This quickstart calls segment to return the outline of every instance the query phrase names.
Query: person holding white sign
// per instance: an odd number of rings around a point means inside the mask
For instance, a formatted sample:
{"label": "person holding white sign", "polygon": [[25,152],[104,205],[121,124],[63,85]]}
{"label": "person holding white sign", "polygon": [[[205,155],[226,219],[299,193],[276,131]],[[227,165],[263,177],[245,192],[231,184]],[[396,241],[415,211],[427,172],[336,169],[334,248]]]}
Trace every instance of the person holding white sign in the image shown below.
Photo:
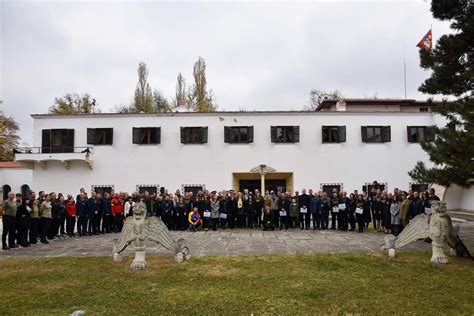
{"label": "person holding white sign", "polygon": [[217,226],[219,219],[219,214],[220,204],[218,200],[217,201],[217,196],[218,195],[214,194],[211,201],[210,205],[211,215],[211,227],[213,231],[216,231],[217,230]]}
{"label": "person holding white sign", "polygon": [[[339,217],[339,207],[338,209],[339,202],[339,198],[337,192],[334,192],[333,195],[331,202],[331,217],[332,217],[331,221],[332,227],[331,225],[331,230],[334,230],[342,228],[341,227]],[[336,225],[337,222],[337,227]]]}
{"label": "person holding white sign", "polygon": [[357,199],[356,208],[355,212],[357,221],[358,228],[358,232],[361,233],[364,231],[365,227],[365,223],[364,212],[365,202],[362,194],[359,194],[358,198]]}
{"label": "person holding white sign", "polygon": [[282,193],[281,198],[278,202],[279,209],[279,213],[280,221],[279,219],[280,225],[280,230],[284,229],[282,228],[288,229],[288,216],[290,201],[286,193]]}
{"label": "person holding white sign", "polygon": [[306,189],[302,189],[302,194],[298,197],[298,201],[300,209],[300,217],[299,215],[300,226],[301,230],[305,229],[308,230],[310,225],[310,221],[311,215],[309,211],[310,199],[311,197],[307,194],[306,193]]}
{"label": "person holding white sign", "polygon": [[343,191],[342,191],[340,195],[341,195],[338,206],[339,210],[339,229],[343,231],[347,231],[348,229],[348,213],[349,199],[347,196],[347,192]]}

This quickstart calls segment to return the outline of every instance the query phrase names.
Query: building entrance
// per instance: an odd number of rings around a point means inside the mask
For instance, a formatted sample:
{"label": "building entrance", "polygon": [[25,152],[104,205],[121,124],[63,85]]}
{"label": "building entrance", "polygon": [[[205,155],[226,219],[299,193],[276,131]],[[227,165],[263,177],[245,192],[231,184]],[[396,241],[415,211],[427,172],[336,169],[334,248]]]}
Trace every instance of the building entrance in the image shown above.
{"label": "building entrance", "polygon": [[[265,191],[284,192],[288,191],[293,192],[293,172],[272,172],[264,175]],[[261,190],[262,181],[262,177],[259,173],[251,172],[234,172],[232,175],[232,187],[234,191],[239,191],[243,192],[244,189],[254,192],[256,189]]]}
{"label": "building entrance", "polygon": [[[269,191],[280,192],[286,192],[286,180],[284,179],[276,179],[272,180],[265,180],[265,189]],[[256,189],[260,190],[261,186],[261,181],[259,180],[240,180],[239,183],[239,191],[242,192],[246,189],[247,189],[251,192],[255,192]]]}

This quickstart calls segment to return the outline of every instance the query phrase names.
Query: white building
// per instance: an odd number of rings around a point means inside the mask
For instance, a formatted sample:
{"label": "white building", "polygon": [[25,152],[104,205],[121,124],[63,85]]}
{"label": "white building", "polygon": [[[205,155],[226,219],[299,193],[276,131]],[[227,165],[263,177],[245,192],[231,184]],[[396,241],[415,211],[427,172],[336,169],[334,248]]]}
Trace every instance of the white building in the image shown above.
{"label": "white building", "polygon": [[32,177],[33,173],[32,170],[27,168],[21,164],[17,162],[0,162],[0,201],[7,199],[8,192],[21,193],[25,195],[29,195],[30,191],[30,186],[32,182]]}
{"label": "white building", "polygon": [[111,190],[132,192],[136,190],[160,191],[166,189],[173,192],[177,189],[187,191],[205,188],[210,190],[260,188],[261,175],[254,168],[263,165],[269,166],[275,171],[265,175],[266,189],[296,191],[303,189],[328,190],[335,186],[346,191],[360,190],[375,179],[391,192],[394,188],[409,189],[426,188],[426,184],[414,184],[407,173],[419,161],[424,161],[429,165],[428,157],[417,142],[431,136],[429,125],[443,124],[426,103],[413,100],[370,100],[347,99],[343,100],[325,100],[317,111],[227,112],[201,113],[133,114],[106,113],[68,116],[44,114],[31,115],[34,121],[33,147],[20,149],[22,153],[16,155],[16,160],[33,169],[32,189],[76,194],[81,187],[91,190]]}

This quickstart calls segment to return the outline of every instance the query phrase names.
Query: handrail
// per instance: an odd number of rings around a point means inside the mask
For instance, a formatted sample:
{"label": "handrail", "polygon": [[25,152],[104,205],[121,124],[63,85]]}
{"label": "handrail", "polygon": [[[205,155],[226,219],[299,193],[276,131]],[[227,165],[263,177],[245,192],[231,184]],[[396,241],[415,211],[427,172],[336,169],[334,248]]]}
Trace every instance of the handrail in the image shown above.
{"label": "handrail", "polygon": [[93,147],[89,146],[81,147],[62,147],[48,146],[43,147],[17,147],[13,149],[13,154],[39,154],[62,153],[75,153],[92,154]]}

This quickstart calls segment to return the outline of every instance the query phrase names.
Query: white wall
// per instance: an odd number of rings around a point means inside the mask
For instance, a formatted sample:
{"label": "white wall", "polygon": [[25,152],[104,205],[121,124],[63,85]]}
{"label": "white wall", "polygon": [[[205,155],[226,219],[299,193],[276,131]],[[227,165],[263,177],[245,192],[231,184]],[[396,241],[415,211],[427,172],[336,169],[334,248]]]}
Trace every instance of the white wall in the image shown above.
{"label": "white wall", "polygon": [[448,210],[455,210],[470,211],[474,212],[474,186],[469,189],[464,189],[458,186],[453,185],[448,188],[445,194],[444,201],[446,202]]}
{"label": "white wall", "polygon": [[11,188],[12,192],[17,193],[21,193],[21,186],[25,184],[32,187],[32,183],[33,173],[31,169],[21,168],[0,168],[0,200],[4,199],[3,198],[3,186],[8,184]]}
{"label": "white wall", "polygon": [[[97,127],[114,127],[114,146],[95,146],[93,155],[94,167],[91,171],[83,162],[72,162],[69,171],[59,162],[49,162],[46,171],[36,164],[33,177],[33,189],[40,190],[73,193],[84,187],[89,190],[92,185],[115,185],[115,190],[134,191],[137,184],[158,184],[174,191],[184,184],[205,184],[207,189],[227,189],[232,187],[232,172],[246,172],[260,164],[266,164],[281,172],[294,172],[294,189],[311,188],[318,190],[321,183],[343,183],[345,190],[361,189],[363,184],[375,180],[388,183],[389,191],[395,187],[408,189],[410,179],[407,173],[419,160],[428,161],[427,156],[418,144],[407,143],[406,125],[434,125],[434,116],[430,113],[356,113],[340,112],[334,113],[322,112],[222,113],[185,113],[166,115],[105,115],[65,117],[43,116],[34,118],[34,146],[41,146],[41,130],[53,128],[75,128],[75,146],[86,146],[86,129]],[[271,144],[270,125],[300,125],[300,144]],[[254,125],[254,144],[224,144],[224,126]],[[361,141],[361,125],[391,125],[391,142],[383,144],[368,144]],[[184,145],[180,143],[180,126],[209,126],[208,143],[203,145]],[[156,127],[161,127],[161,145],[132,145],[132,127]],[[339,144],[321,144],[321,125],[346,125],[347,142]]]}

